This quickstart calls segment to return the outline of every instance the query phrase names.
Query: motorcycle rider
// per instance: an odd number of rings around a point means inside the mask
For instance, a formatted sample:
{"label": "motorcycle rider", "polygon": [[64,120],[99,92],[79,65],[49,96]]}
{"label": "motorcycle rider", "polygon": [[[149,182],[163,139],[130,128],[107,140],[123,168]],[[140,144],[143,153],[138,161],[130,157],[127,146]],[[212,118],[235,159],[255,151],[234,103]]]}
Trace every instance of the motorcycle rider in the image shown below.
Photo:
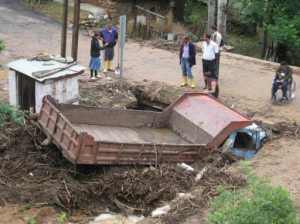
{"label": "motorcycle rider", "polygon": [[293,73],[292,68],[289,67],[287,63],[288,62],[281,62],[281,63],[278,69],[277,69],[275,77],[273,82],[272,91],[272,99],[276,100],[276,93],[280,87],[283,93],[283,100],[288,100],[287,93],[289,85],[291,85],[292,81],[293,81],[292,74]]}

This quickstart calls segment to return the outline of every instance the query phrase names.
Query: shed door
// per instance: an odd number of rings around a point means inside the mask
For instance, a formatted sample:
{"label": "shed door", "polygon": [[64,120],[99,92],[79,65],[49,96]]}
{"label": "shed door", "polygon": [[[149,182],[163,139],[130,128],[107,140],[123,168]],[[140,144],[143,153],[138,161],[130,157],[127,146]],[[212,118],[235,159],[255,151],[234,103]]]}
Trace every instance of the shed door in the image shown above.
{"label": "shed door", "polygon": [[35,109],[35,80],[21,73],[17,73],[18,85],[18,91],[19,103],[20,109],[29,111],[31,107],[32,108],[34,113]]}

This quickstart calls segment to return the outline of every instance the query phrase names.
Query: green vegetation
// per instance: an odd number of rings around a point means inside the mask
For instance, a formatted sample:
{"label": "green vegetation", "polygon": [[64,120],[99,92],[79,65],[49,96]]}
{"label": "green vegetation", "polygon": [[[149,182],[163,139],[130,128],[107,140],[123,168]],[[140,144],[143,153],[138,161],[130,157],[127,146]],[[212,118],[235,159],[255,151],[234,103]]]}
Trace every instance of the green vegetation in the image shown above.
{"label": "green vegetation", "polygon": [[260,179],[251,173],[247,167],[248,186],[242,189],[231,191],[223,189],[221,190],[221,194],[213,200],[212,206],[212,210],[209,215],[209,224],[300,224],[299,220],[297,217],[296,212],[289,194],[287,191],[280,187],[273,187],[267,182]]}
{"label": "green vegetation", "polygon": [[207,8],[207,6],[202,2],[198,0],[187,0],[186,3],[184,15],[185,15],[184,19],[187,24],[191,25],[192,31],[197,35],[203,35],[206,29],[206,23],[208,15]]}
{"label": "green vegetation", "polygon": [[227,35],[227,39],[226,44],[230,46],[234,46],[234,48],[231,52],[239,54],[257,58],[260,58],[261,54],[261,42],[258,36],[251,36],[241,35],[234,33],[230,33]]}
{"label": "green vegetation", "polygon": [[[231,0],[228,15],[228,31],[226,43],[234,47],[234,52],[254,57],[263,58],[275,61],[287,61],[291,64],[300,65],[300,1],[290,0],[283,1],[281,0]],[[189,25],[192,32],[200,37],[206,30],[207,12],[207,6],[200,0],[185,0],[185,22]]]}
{"label": "green vegetation", "polygon": [[2,125],[6,122],[13,122],[17,124],[22,125],[24,122],[24,113],[5,103],[0,102],[0,126],[4,126]]}
{"label": "green vegetation", "polygon": [[[259,58],[261,55],[261,42],[258,35],[241,35],[241,26],[234,24],[229,24],[229,32],[226,39],[226,44],[234,47],[232,52],[248,56]],[[207,13],[207,5],[202,2],[203,1],[197,0],[187,0],[185,10],[185,22],[190,26],[190,30],[200,38],[206,31]]]}
{"label": "green vegetation", "polygon": [[1,40],[0,41],[0,52],[4,50],[5,48],[4,42]]}
{"label": "green vegetation", "polygon": [[[42,1],[39,5],[37,0],[33,3],[34,2],[30,2],[27,0],[23,0],[24,4],[29,7],[33,9],[33,10],[48,16],[58,22],[62,22],[63,10],[63,5],[57,2],[49,1]],[[74,8],[70,6],[69,5],[68,21],[72,21],[73,19],[73,14]],[[87,18],[88,14],[88,12],[82,10],[80,15],[81,19],[86,18]]]}
{"label": "green vegetation", "polygon": [[28,219],[27,224],[38,224],[36,220],[35,219],[31,217],[30,219],[29,217],[29,221]]}
{"label": "green vegetation", "polygon": [[66,224],[68,221],[68,217],[67,213],[63,212],[61,212],[58,216],[57,221],[58,219],[58,224]]}
{"label": "green vegetation", "polygon": [[300,61],[296,62],[294,55],[299,54],[300,50],[300,1],[290,0],[239,0],[242,4],[241,13],[241,22],[249,24],[255,24],[263,30],[264,37],[263,40],[263,53],[264,57],[278,61],[286,60],[292,63],[300,63]]}

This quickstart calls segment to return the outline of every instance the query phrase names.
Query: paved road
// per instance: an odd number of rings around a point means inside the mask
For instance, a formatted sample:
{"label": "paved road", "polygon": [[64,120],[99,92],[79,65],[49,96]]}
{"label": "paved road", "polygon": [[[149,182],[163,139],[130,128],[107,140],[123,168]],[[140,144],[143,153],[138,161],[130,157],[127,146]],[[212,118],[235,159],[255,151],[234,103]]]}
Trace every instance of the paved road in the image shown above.
{"label": "paved road", "polygon": [[[267,117],[273,120],[276,119],[284,120],[288,119],[300,121],[300,96],[290,105],[282,107],[274,107],[269,103],[270,95],[271,82],[275,69],[265,64],[254,62],[240,58],[223,55],[221,62],[221,68],[220,72],[221,94],[226,101],[246,111],[257,112],[257,115]],[[16,58],[25,57],[31,57],[41,52],[48,52],[54,54],[58,54],[60,45],[60,25],[45,17],[26,9],[20,4],[18,0],[0,0],[0,39],[4,39],[7,46],[7,50],[0,54],[0,63],[6,63]],[[172,84],[178,84],[180,80],[180,73],[177,54],[162,50],[149,47],[143,47],[136,43],[130,42],[126,45],[125,76],[130,79],[139,80],[145,79],[163,81]],[[83,65],[87,65],[89,58],[89,49],[90,41],[87,36],[81,34],[79,42],[79,60]],[[200,87],[201,83],[201,59],[199,55],[197,58],[198,64],[194,69],[194,73]],[[296,77],[297,81],[300,87],[300,78]],[[69,45],[71,39],[69,31]],[[298,88],[298,96],[300,91]]]}

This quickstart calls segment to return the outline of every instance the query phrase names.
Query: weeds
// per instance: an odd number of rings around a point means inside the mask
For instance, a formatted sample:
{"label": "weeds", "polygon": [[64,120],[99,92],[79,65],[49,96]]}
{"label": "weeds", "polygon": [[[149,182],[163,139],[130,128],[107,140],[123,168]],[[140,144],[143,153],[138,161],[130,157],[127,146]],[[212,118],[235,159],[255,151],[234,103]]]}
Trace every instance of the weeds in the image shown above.
{"label": "weeds", "polygon": [[6,122],[13,122],[17,124],[22,125],[24,122],[24,112],[20,111],[9,105],[5,103],[0,102],[0,128]]}
{"label": "weeds", "polygon": [[268,182],[256,177],[248,166],[243,166],[244,170],[247,176],[248,182],[248,187],[239,190],[231,191],[220,189],[221,193],[218,197],[213,200],[212,205],[212,210],[209,215],[209,224],[287,224],[298,224],[300,223],[295,209],[289,193],[284,189],[280,187],[273,187]]}
{"label": "weeds", "polygon": [[67,213],[63,212],[62,212],[58,215],[57,222],[58,220],[58,224],[66,224],[68,220],[68,216]]}
{"label": "weeds", "polygon": [[29,218],[29,221],[28,219],[27,224],[37,224],[37,220],[36,222],[35,218]]}
{"label": "weeds", "polygon": [[0,41],[0,52],[4,50],[5,48],[4,42],[1,40]]}

